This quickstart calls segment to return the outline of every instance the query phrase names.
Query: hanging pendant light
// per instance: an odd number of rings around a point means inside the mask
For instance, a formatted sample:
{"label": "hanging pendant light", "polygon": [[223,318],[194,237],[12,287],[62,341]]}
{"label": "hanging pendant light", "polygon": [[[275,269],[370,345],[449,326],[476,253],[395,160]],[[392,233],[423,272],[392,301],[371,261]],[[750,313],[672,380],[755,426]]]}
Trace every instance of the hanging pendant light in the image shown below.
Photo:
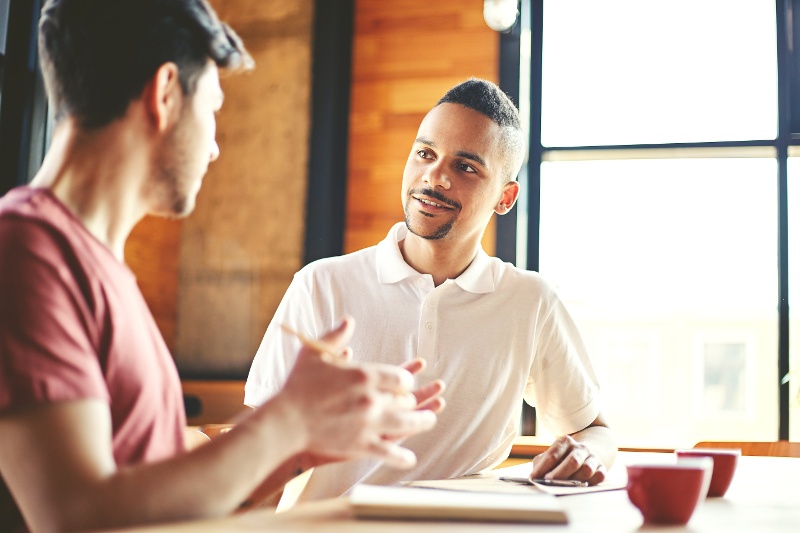
{"label": "hanging pendant light", "polygon": [[484,0],[484,17],[485,21],[489,27],[496,31],[503,32],[508,31],[515,23],[518,13],[518,0]]}

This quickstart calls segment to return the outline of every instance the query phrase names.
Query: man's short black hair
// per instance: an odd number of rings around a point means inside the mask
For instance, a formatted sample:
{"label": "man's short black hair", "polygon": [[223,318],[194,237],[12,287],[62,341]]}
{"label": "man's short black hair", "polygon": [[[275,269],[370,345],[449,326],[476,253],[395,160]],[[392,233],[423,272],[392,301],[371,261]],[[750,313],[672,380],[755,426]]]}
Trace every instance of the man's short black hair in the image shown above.
{"label": "man's short black hair", "polygon": [[238,36],[220,20],[205,0],[48,0],[43,8],[39,24],[39,50],[45,82],[56,121],[68,115],[74,117],[80,126],[87,129],[103,126],[122,116],[131,101],[140,95],[146,84],[163,63],[174,62],[178,67],[180,83],[184,94],[192,94],[196,88],[196,81],[210,58],[221,68],[252,68],[253,62]]}
{"label": "man's short black hair", "polygon": [[437,105],[448,103],[459,104],[474,110],[486,116],[500,126],[503,132],[502,146],[506,163],[503,168],[506,180],[515,180],[524,160],[525,152],[524,132],[522,128],[518,109],[507,95],[495,83],[477,78],[471,78],[452,88],[438,101]]}
{"label": "man's short black hair", "polygon": [[450,89],[436,104],[449,103],[455,103],[463,105],[479,112],[490,118],[500,126],[521,129],[521,125],[518,110],[509,97],[495,84],[489,81],[476,78],[472,78]]}

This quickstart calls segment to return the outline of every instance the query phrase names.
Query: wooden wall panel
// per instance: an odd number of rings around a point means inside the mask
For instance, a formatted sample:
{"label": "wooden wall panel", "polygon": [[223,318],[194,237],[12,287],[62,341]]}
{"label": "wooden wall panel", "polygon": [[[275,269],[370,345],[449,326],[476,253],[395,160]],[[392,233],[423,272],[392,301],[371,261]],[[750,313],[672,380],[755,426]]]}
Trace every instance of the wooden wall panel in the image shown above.
{"label": "wooden wall panel", "polygon": [[[376,244],[394,223],[403,219],[401,196],[401,180],[406,159],[421,120],[427,112],[450,87],[472,76],[497,81],[499,64],[499,37],[484,23],[481,0],[439,0],[435,2],[420,0],[356,0],[351,106],[345,251],[349,252]],[[482,243],[488,253],[494,253],[494,226],[492,222]]]}
{"label": "wooden wall panel", "polygon": [[176,311],[178,276],[178,251],[180,244],[181,220],[147,216],[133,230],[126,244],[125,254],[126,262],[135,274],[142,293],[170,350],[174,349],[176,325]]}
{"label": "wooden wall panel", "polygon": [[221,83],[227,99],[217,118],[217,138],[221,151],[219,160],[210,165],[194,213],[182,221],[146,217],[135,229],[126,245],[126,260],[135,274],[154,317],[183,374],[244,378],[265,329],[292,278],[302,261],[308,145],[313,0],[210,0],[220,16],[238,32],[257,62],[254,72],[223,77]]}
{"label": "wooden wall panel", "polygon": [[209,168],[193,214],[182,222],[175,359],[183,375],[245,378],[265,330],[295,272],[302,266],[310,121],[313,0],[211,0],[221,19],[227,21],[240,35],[257,63],[253,72],[222,78],[221,84],[227,98],[217,118],[217,138],[222,154]]}

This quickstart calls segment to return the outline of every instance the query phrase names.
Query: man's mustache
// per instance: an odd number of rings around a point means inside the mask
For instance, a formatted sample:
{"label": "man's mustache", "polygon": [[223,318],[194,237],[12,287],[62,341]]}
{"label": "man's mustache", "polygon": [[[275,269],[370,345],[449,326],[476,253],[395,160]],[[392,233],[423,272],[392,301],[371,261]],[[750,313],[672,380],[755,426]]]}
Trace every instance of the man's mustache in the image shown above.
{"label": "man's mustache", "polygon": [[428,188],[423,189],[413,189],[409,191],[409,196],[414,195],[424,195],[434,199],[444,204],[457,209],[461,209],[461,204],[444,196],[441,192]]}

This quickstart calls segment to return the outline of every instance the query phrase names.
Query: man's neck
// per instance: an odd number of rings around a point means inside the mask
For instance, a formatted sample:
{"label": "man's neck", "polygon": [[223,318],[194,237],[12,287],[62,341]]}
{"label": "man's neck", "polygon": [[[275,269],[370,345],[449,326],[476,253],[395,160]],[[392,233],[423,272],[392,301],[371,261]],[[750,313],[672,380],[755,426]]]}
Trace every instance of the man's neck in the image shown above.
{"label": "man's neck", "polygon": [[398,243],[402,255],[407,264],[420,273],[429,274],[433,277],[434,285],[439,286],[448,279],[455,279],[469,267],[478,251],[480,244],[479,240],[454,243],[444,239],[436,240],[424,239],[409,232],[404,240]]}
{"label": "man's neck", "polygon": [[130,232],[147,211],[141,193],[146,174],[145,158],[141,149],[137,150],[134,134],[120,123],[112,124],[98,130],[87,132],[80,129],[69,119],[65,119],[55,130],[53,140],[41,167],[32,181],[30,186],[47,188],[80,220],[91,234],[107,246],[120,261],[124,261],[124,246]]}

